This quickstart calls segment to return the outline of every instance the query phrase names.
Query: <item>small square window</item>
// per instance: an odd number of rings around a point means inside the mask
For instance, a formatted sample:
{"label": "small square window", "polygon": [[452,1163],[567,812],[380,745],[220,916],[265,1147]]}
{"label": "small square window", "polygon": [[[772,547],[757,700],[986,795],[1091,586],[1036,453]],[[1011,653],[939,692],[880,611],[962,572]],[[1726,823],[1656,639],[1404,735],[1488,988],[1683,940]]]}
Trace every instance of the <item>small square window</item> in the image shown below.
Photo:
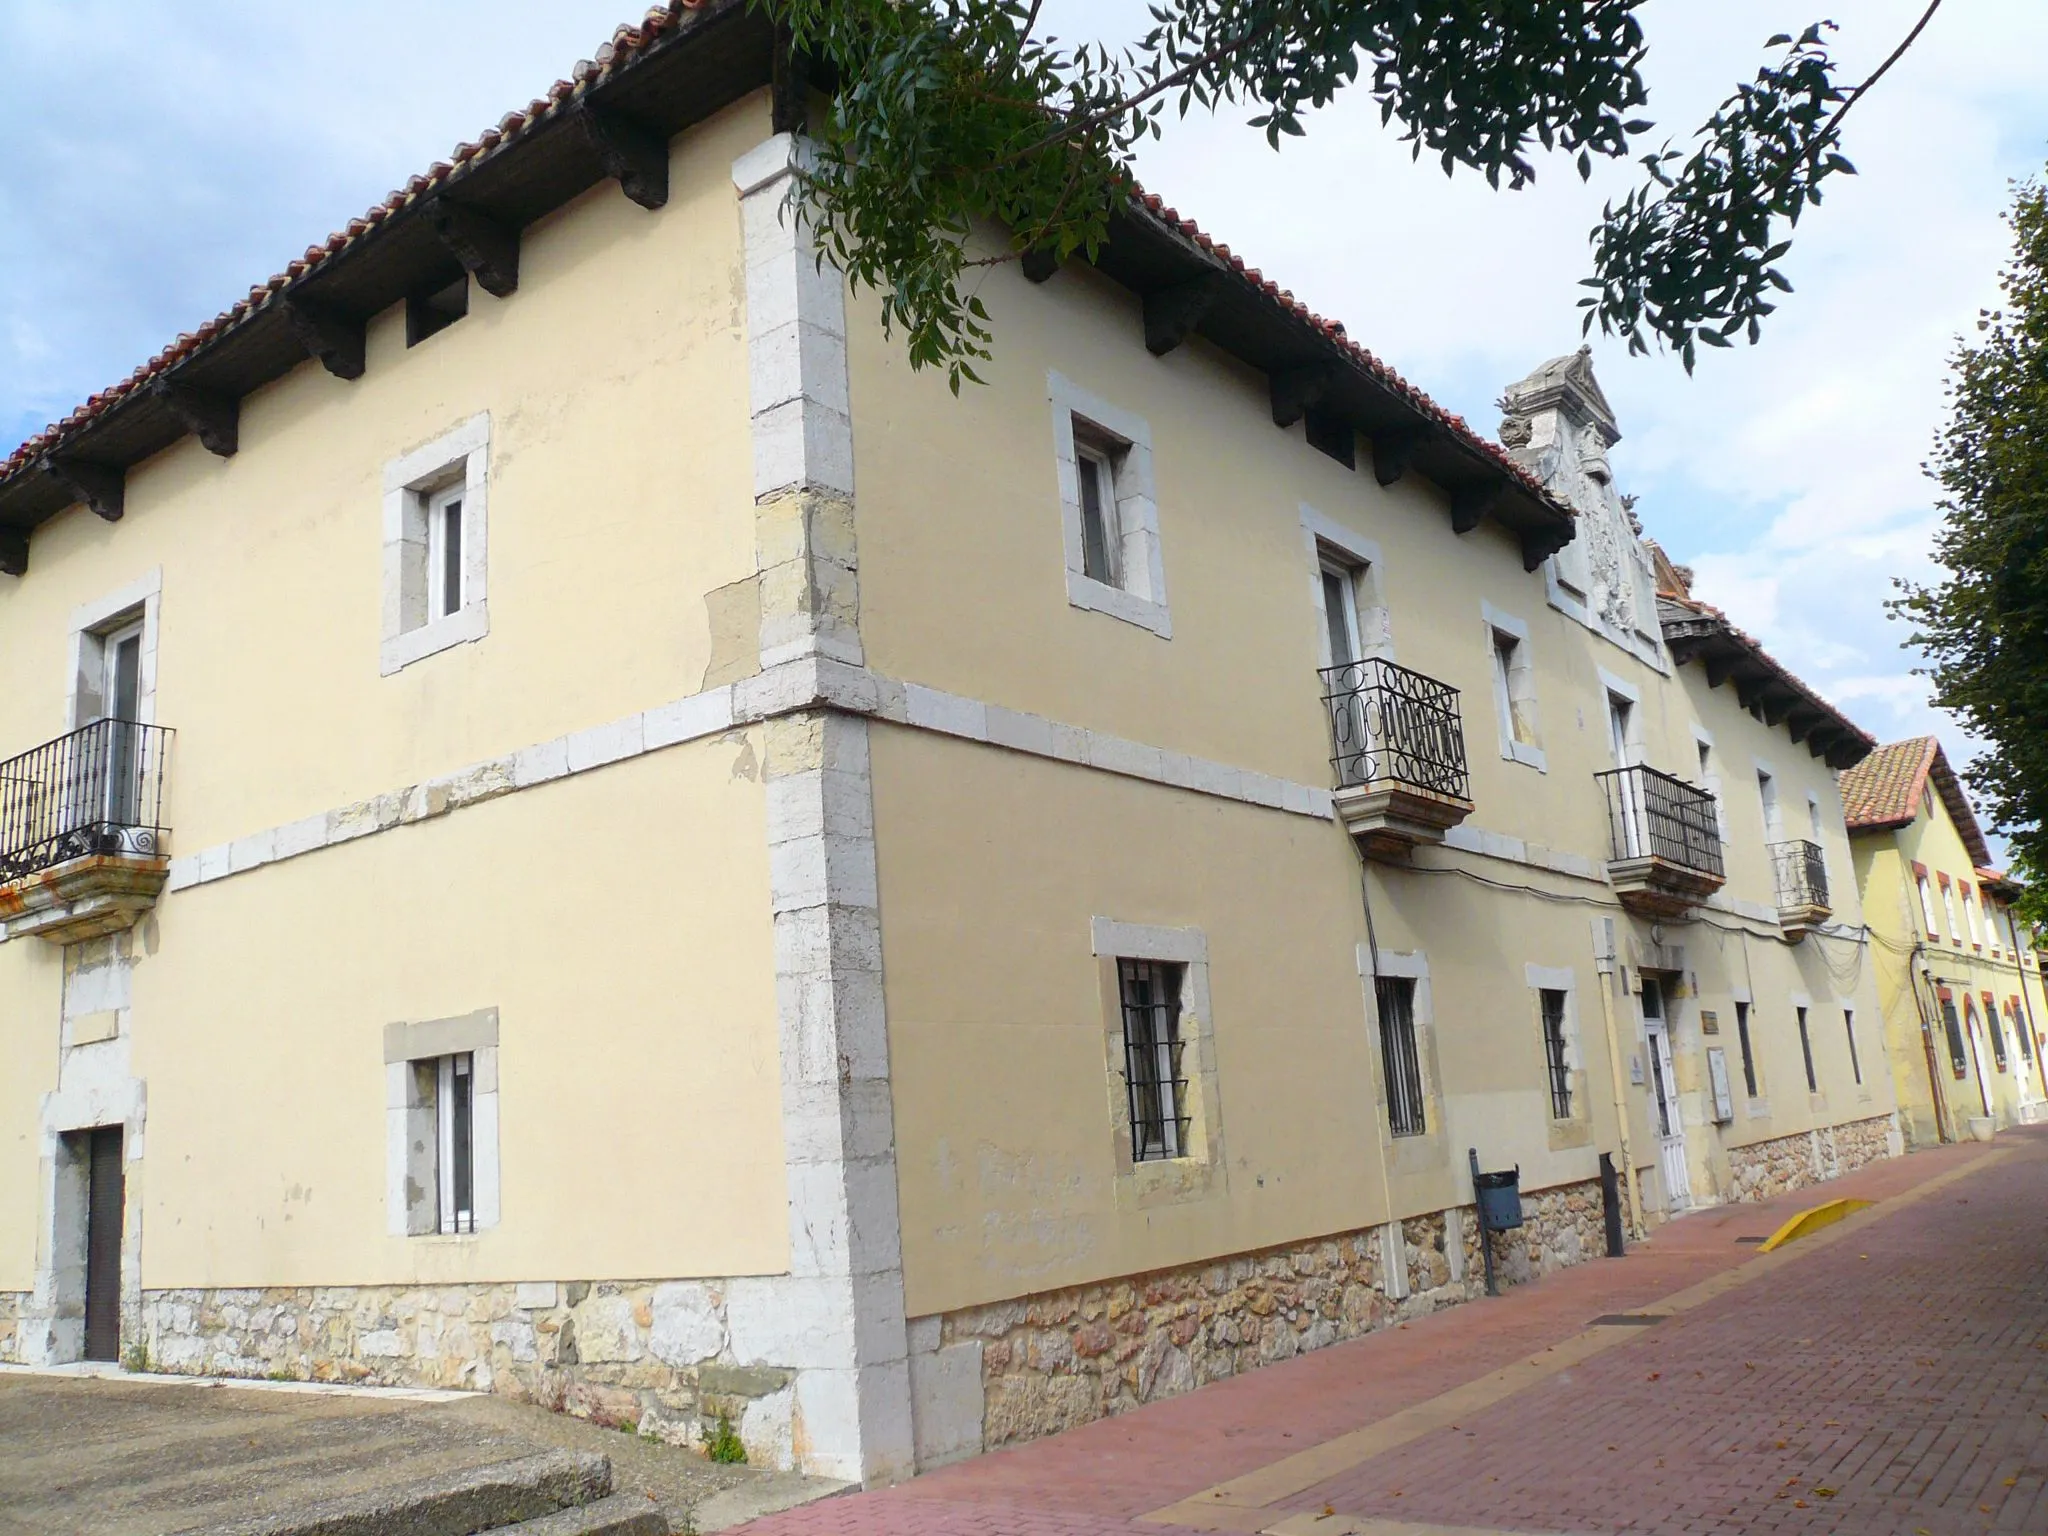
{"label": "small square window", "polygon": [[1380,977],[1374,982],[1380,1027],[1380,1041],[1390,1132],[1397,1137],[1424,1135],[1427,1129],[1420,1052],[1414,1009],[1415,980],[1405,977]]}
{"label": "small square window", "polygon": [[1181,1158],[1187,1154],[1189,1117],[1187,1113],[1188,1083],[1182,1066],[1181,1007],[1184,967],[1174,963],[1123,959],[1117,961],[1124,1031],[1126,1080],[1133,1162]]}
{"label": "small square window", "polygon": [[384,477],[383,542],[383,630],[380,669],[387,676],[449,647],[483,639],[489,630],[486,600],[489,417],[481,414],[441,438],[386,465]]}
{"label": "small square window", "polygon": [[414,346],[465,317],[468,311],[468,277],[467,273],[439,288],[409,295],[407,299],[407,347]]}
{"label": "small square window", "polygon": [[1071,606],[1107,615],[1152,631],[1163,639],[1171,636],[1154,488],[1149,426],[1140,418],[1082,390],[1055,372],[1048,376],[1061,504],[1063,549],[1068,596]]}

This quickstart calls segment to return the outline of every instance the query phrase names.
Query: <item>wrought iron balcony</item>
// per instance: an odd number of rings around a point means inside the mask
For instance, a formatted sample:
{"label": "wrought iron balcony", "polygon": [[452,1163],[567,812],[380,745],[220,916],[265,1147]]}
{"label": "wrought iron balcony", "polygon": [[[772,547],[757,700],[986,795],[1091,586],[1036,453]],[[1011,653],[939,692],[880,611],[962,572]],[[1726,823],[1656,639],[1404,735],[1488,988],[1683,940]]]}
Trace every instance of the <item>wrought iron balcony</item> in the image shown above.
{"label": "wrought iron balcony", "polygon": [[1404,860],[1417,844],[1441,842],[1447,829],[1462,822],[1473,809],[1457,689],[1379,657],[1321,670],[1333,744],[1334,802],[1344,824],[1372,856]]}
{"label": "wrought iron balcony", "polygon": [[1624,905],[1646,917],[1679,919],[1726,881],[1714,799],[1709,793],[1643,764],[1596,774],[1605,794],[1610,830],[1609,880]]}
{"label": "wrought iron balcony", "polygon": [[1788,937],[1797,940],[1823,923],[1832,915],[1823,849],[1809,840],[1792,840],[1771,845],[1769,850],[1773,865],[1780,922]]}
{"label": "wrought iron balcony", "polygon": [[0,764],[0,926],[8,939],[30,933],[66,943],[127,928],[154,903],[168,872],[162,816],[164,773],[172,731],[122,720],[99,720]]}

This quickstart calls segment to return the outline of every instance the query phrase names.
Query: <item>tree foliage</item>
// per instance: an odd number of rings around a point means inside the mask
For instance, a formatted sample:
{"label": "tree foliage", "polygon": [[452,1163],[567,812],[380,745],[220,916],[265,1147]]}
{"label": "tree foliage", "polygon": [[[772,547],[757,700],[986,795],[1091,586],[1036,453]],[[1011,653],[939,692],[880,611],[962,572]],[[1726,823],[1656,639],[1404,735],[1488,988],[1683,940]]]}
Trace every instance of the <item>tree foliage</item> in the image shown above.
{"label": "tree foliage", "polygon": [[1767,61],[1700,128],[1690,154],[1667,143],[1645,153],[1642,0],[1155,0],[1149,31],[1126,47],[1070,46],[1041,31],[1043,0],[758,0],[833,85],[803,191],[824,249],[859,287],[880,293],[885,326],[903,329],[913,365],[946,368],[956,391],[990,349],[989,316],[968,290],[969,230],[988,222],[1010,232],[1009,260],[1027,251],[1093,255],[1130,192],[1134,155],[1174,111],[1244,106],[1272,145],[1306,132],[1306,115],[1360,80],[1415,154],[1519,188],[1535,178],[1537,152],[1560,152],[1587,178],[1597,162],[1638,154],[1645,178],[1594,230],[1583,326],[1625,336],[1635,352],[1665,344],[1691,369],[1699,346],[1727,347],[1738,334],[1756,342],[1775,295],[1791,287],[1778,267],[1802,211],[1821,201],[1823,182],[1854,170],[1838,148],[1843,115],[1925,27],[1937,0],[1885,65],[1853,91],[1838,86],[1826,22],[1767,41]]}
{"label": "tree foliage", "polygon": [[1966,775],[2033,883],[2026,907],[2034,921],[2048,921],[2048,714],[2048,192],[2039,181],[2019,184],[2008,219],[2015,238],[2014,256],[2001,275],[2002,307],[1981,317],[1977,343],[1959,345],[1952,362],[1950,417],[1928,468],[1946,492],[1935,555],[1949,575],[1935,586],[1909,586],[1893,608],[1916,624],[1911,640],[1929,656],[1936,704],[1952,710],[1991,748]]}

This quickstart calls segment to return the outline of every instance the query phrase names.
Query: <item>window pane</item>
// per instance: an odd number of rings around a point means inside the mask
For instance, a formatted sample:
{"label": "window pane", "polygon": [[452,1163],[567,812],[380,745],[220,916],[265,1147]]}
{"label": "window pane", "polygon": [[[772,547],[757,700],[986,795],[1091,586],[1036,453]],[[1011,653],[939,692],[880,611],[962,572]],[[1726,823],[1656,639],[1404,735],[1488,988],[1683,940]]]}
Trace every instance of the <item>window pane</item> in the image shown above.
{"label": "window pane", "polygon": [[1751,1044],[1749,1026],[1749,1003],[1738,1001],[1735,1005],[1737,1026],[1742,1064],[1747,1095],[1754,1100],[1759,1094],[1757,1078]]}
{"label": "window pane", "polygon": [[444,527],[442,546],[443,556],[441,576],[442,586],[442,614],[457,613],[463,606],[462,560],[462,503],[460,499],[448,501],[442,512]]}
{"label": "window pane", "polygon": [[1817,1081],[1808,1028],[1808,1013],[1806,1008],[1801,1007],[1796,1010],[1798,1030],[1801,1044],[1806,1078],[1810,1091],[1817,1091]]}
{"label": "window pane", "polygon": [[1844,1009],[1845,1032],[1847,1037],[1854,1080],[1859,1086],[1862,1082],[1860,1063],[1855,1034],[1855,1023],[1853,1011]]}
{"label": "window pane", "polygon": [[1380,1021],[1381,1047],[1391,1133],[1396,1136],[1423,1135],[1426,1130],[1423,1092],[1419,1067],[1419,1052],[1413,1013],[1414,981],[1407,978],[1378,978],[1375,985]]}
{"label": "window pane", "polygon": [[1354,609],[1351,580],[1343,573],[1326,567],[1321,571],[1332,666],[1348,666],[1360,660],[1355,630]]}
{"label": "window pane", "polygon": [[456,1232],[474,1231],[473,1202],[473,1112],[471,1056],[466,1053],[454,1057],[452,1077],[452,1201]]}
{"label": "window pane", "polygon": [[1092,452],[1082,451],[1077,454],[1077,467],[1080,478],[1084,572],[1090,578],[1111,585],[1118,585],[1116,538],[1113,525],[1114,507],[1109,464],[1106,459]]}

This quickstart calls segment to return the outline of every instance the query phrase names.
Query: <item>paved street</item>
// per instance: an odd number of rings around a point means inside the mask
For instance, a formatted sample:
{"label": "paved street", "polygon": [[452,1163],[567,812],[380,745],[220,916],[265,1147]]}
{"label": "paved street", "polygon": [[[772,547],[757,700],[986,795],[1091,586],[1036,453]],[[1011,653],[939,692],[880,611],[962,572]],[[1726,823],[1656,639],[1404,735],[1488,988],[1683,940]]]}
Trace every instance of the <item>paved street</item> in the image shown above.
{"label": "paved street", "polygon": [[[1474,1536],[1483,1532],[1862,1532],[1925,1536],[1991,1531],[2048,1533],[2048,1130],[2025,1129],[1988,1146],[1953,1147],[1881,1164],[1818,1191],[1682,1218],[1622,1262],[1595,1261],[1490,1302],[1475,1303],[1053,1438],[944,1470],[895,1490],[828,1501],[749,1525],[750,1536],[1079,1536],[1192,1528],[1308,1536]],[[1765,1236],[1793,1211],[1842,1194],[1877,1201],[1872,1208],[1766,1256],[1738,1239]],[[1654,1322],[1595,1323],[1618,1314],[1650,1315]]]}

